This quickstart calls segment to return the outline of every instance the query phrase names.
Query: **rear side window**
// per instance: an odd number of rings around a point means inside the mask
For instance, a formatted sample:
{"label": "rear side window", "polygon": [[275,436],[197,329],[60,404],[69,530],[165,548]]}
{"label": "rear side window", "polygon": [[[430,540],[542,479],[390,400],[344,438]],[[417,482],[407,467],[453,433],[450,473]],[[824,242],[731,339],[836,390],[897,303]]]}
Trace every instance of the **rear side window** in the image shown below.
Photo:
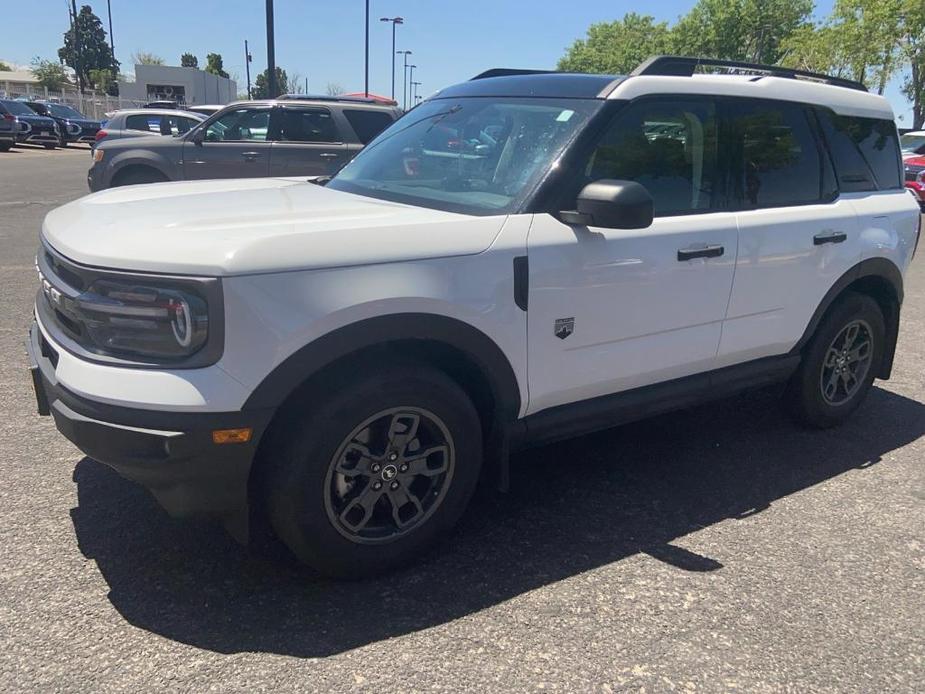
{"label": "rear side window", "polygon": [[388,113],[381,111],[349,109],[342,111],[355,132],[361,143],[365,145],[373,139],[393,122],[392,116]]}
{"label": "rear side window", "polygon": [[894,189],[902,187],[901,172],[901,158],[895,124],[890,120],[838,115],[828,111],[820,111],[820,120],[832,154],[841,189],[847,192],[869,191],[880,189]]}
{"label": "rear side window", "polygon": [[819,146],[805,109],[799,105],[777,102],[741,101],[731,104],[729,116],[729,153],[733,159],[733,189],[740,205],[747,209],[807,204],[819,202],[827,197],[823,190],[824,175],[823,162]]}
{"label": "rear side window", "polygon": [[161,117],[157,115],[130,115],[126,117],[125,124],[125,129],[145,131],[155,133],[161,133]]}

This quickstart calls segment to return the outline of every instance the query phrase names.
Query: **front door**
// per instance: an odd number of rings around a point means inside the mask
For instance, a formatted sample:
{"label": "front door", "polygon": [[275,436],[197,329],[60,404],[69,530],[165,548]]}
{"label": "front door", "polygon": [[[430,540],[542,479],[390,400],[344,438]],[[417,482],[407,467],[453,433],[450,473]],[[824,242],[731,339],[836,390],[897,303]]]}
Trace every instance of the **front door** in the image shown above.
{"label": "front door", "polygon": [[302,106],[280,105],[276,112],[277,123],[270,158],[270,176],[310,176],[333,175],[345,162],[349,155],[345,139],[334,114],[327,108]]}
{"label": "front door", "polygon": [[269,175],[270,144],[268,137],[272,109],[265,105],[248,105],[225,112],[218,118],[207,123],[202,141],[197,143],[190,138],[184,143],[183,152],[184,161],[183,166],[185,179],[194,179],[263,177]]}
{"label": "front door", "polygon": [[573,188],[560,203],[563,209],[574,207],[574,195],[588,182],[603,179],[634,180],[647,188],[654,198],[656,219],[649,228],[626,230],[565,225],[551,214],[536,214],[528,238],[530,283],[528,319],[530,413],[565,404],[710,370],[714,366],[733,278],[737,249],[736,214],[720,210],[716,106],[711,99],[680,97],[672,99],[642,100],[623,109],[575,173]]}

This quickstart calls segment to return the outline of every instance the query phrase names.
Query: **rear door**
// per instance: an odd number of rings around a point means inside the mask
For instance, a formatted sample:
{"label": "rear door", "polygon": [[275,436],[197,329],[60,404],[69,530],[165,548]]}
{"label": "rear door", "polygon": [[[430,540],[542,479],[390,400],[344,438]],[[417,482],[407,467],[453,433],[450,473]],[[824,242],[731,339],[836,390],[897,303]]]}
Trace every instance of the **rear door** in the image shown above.
{"label": "rear door", "polygon": [[270,145],[269,141],[271,106],[263,104],[250,104],[224,111],[221,116],[208,122],[202,141],[198,143],[189,137],[183,145],[183,166],[185,178],[190,179],[265,177],[269,174]]}
{"label": "rear door", "polygon": [[331,109],[324,107],[280,104],[276,109],[273,142],[270,157],[270,176],[313,176],[330,175],[336,172],[348,158],[348,148],[343,130]]}
{"label": "rear door", "polygon": [[858,224],[853,204],[839,195],[834,170],[823,144],[819,124],[811,108],[797,103],[766,100],[734,99],[728,101],[723,147],[732,160],[731,190],[739,231],[739,248],[734,281],[716,365],[720,367],[788,352],[800,338],[828,289],[859,260]]}

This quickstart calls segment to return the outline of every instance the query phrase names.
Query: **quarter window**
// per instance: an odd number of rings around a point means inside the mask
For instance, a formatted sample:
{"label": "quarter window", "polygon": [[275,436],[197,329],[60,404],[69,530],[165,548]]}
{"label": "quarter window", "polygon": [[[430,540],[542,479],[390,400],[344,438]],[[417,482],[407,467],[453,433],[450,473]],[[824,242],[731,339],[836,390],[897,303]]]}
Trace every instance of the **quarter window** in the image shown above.
{"label": "quarter window", "polygon": [[382,111],[350,109],[345,109],[343,112],[348,121],[355,132],[360,142],[365,145],[373,139],[393,122],[393,118],[389,113]]}
{"label": "quarter window", "polygon": [[849,192],[868,191],[880,189],[893,189],[902,187],[901,172],[901,158],[894,122],[887,120],[838,115],[829,111],[821,111],[820,117],[828,144],[832,153],[842,190]]}
{"label": "quarter window", "polygon": [[826,197],[823,190],[823,161],[818,144],[804,108],[794,104],[770,102],[738,102],[730,106],[730,150],[734,164],[734,188],[741,205],[747,209],[818,203]]}
{"label": "quarter window", "polygon": [[714,103],[710,101],[692,101],[674,100],[670,102],[654,101],[635,104],[620,114],[596,146],[583,168],[582,185],[601,179],[632,180],[644,186],[653,197],[656,216],[708,211],[712,208],[716,173],[717,151],[717,123]]}

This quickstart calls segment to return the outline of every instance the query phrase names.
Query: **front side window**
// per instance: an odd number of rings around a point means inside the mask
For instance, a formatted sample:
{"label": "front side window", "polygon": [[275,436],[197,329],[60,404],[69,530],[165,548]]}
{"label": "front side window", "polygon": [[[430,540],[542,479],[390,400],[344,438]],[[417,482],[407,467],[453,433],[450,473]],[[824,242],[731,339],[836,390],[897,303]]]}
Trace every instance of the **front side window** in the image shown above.
{"label": "front side window", "polygon": [[730,136],[729,147],[734,163],[733,187],[742,207],[749,209],[807,204],[823,201],[826,195],[823,190],[825,174],[818,143],[804,108],[799,105],[779,102],[741,101],[730,105]]}
{"label": "front side window", "polygon": [[581,171],[582,175],[575,192],[587,183],[603,179],[630,180],[643,185],[653,197],[655,216],[661,216],[706,211],[712,208],[717,166],[717,122],[714,103],[708,100],[674,100],[668,101],[659,100],[634,104],[619,114],[595,147]]}
{"label": "front side window", "polygon": [[208,125],[204,139],[209,142],[242,141],[267,141],[270,113],[269,109],[242,108],[226,112],[216,120]]}
{"label": "front side window", "polygon": [[518,209],[545,173],[552,167],[563,150],[602,103],[596,99],[484,98],[437,99],[423,103],[390,126],[331,180],[328,187],[353,193],[426,207],[477,215],[504,214]]}
{"label": "front side window", "polygon": [[325,109],[301,109],[285,107],[278,110],[279,126],[278,140],[292,142],[329,143],[342,142],[331,113]]}

